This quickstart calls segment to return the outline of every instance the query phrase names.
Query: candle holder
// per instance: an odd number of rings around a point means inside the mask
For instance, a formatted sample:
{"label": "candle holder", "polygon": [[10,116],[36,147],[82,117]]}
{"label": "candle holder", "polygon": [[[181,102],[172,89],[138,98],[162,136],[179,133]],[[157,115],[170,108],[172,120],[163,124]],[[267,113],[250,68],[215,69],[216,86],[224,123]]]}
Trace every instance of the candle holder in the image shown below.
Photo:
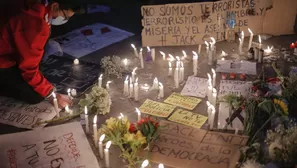
{"label": "candle holder", "polygon": [[244,74],[240,74],[240,79],[242,80],[246,80],[246,75]]}
{"label": "candle holder", "polygon": [[230,79],[235,79],[236,78],[236,74],[234,73],[230,73]]}

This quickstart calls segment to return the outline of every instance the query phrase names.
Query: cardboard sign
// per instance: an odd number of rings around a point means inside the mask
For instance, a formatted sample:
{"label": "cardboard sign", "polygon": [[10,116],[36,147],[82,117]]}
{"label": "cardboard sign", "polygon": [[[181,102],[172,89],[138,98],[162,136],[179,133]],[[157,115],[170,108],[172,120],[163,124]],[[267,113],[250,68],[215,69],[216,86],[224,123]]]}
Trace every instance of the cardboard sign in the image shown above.
{"label": "cardboard sign", "polygon": [[216,72],[230,73],[234,73],[241,74],[239,73],[255,75],[257,74],[256,63],[254,62],[245,61],[241,61],[223,60],[219,60],[218,59],[217,64]]}
{"label": "cardboard sign", "polygon": [[48,102],[42,102],[38,104],[32,105],[26,104],[23,102],[18,101],[14,99],[4,97],[0,97],[0,123],[11,125],[16,127],[23,128],[32,129],[35,124],[39,122],[49,120],[55,117],[56,113],[54,108],[53,105]]}
{"label": "cardboard sign", "polygon": [[182,91],[181,92],[182,95],[189,96],[199,97],[204,98],[206,97],[207,89],[207,79],[203,78],[195,77],[188,77],[188,79]]}
{"label": "cardboard sign", "polygon": [[201,128],[202,125],[206,122],[208,117],[206,117],[202,115],[196,114],[185,110],[179,109],[177,109],[169,118],[168,120],[182,124],[189,126],[191,126],[197,128]]}
{"label": "cardboard sign", "polygon": [[176,107],[177,106],[174,106],[158,102],[147,99],[141,106],[139,109],[141,112],[142,113],[143,113],[159,117],[165,117],[165,118],[169,116],[173,111]]}
{"label": "cardboard sign", "polygon": [[[229,115],[232,115],[232,112],[229,112],[229,107],[228,103],[222,102],[220,102],[219,108],[218,119],[218,123],[220,123],[219,128],[219,129],[223,129],[226,124],[227,124],[226,119],[232,116]],[[230,130],[235,130],[237,129],[242,131],[243,129],[244,131],[244,126],[242,121],[237,117],[233,120],[233,121],[231,125],[228,125],[227,129]],[[243,119],[245,118],[245,113],[244,111],[240,114]]]}
{"label": "cardboard sign", "polygon": [[13,168],[22,167],[20,168],[43,167],[88,168],[99,168],[99,166],[96,158],[92,151],[84,132],[79,122],[74,123],[66,124],[37,130],[19,133],[3,135],[1,136],[0,141],[1,145],[0,149],[0,167],[5,168],[9,167]]}
{"label": "cardboard sign", "polygon": [[252,83],[252,82],[243,81],[233,80],[221,80],[220,83],[219,97],[222,97],[226,95],[233,94],[239,96],[247,96],[251,93]]}
{"label": "cardboard sign", "polygon": [[199,167],[208,168],[215,168],[219,167],[228,168],[234,168],[240,156],[239,150],[240,146],[244,146],[248,139],[248,137],[222,133],[210,132],[185,126],[167,121],[161,121],[159,125],[167,125],[169,126],[167,130],[162,130],[159,137],[152,145],[150,149],[150,157],[153,162],[162,163],[168,166],[178,168],[195,168]]}
{"label": "cardboard sign", "polygon": [[172,93],[164,102],[169,104],[176,105],[176,106],[184,108],[189,110],[193,110],[201,101],[202,100],[197,98],[184,96],[183,95],[176,93]]}

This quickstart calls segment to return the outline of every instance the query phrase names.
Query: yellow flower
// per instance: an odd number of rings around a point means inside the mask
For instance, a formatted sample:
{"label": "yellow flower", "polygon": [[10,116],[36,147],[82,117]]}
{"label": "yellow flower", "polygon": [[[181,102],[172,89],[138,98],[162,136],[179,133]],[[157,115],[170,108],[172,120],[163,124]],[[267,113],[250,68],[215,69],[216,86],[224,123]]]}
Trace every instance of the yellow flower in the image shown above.
{"label": "yellow flower", "polygon": [[106,120],[107,128],[112,129],[114,126],[116,122],[116,119],[112,117]]}
{"label": "yellow flower", "polygon": [[141,144],[145,144],[146,142],[146,137],[144,137],[142,133],[140,133],[142,132],[138,130],[136,134],[136,136],[137,142],[138,140]]}
{"label": "yellow flower", "polygon": [[129,142],[134,142],[136,138],[135,134],[127,133],[124,135],[124,141]]}

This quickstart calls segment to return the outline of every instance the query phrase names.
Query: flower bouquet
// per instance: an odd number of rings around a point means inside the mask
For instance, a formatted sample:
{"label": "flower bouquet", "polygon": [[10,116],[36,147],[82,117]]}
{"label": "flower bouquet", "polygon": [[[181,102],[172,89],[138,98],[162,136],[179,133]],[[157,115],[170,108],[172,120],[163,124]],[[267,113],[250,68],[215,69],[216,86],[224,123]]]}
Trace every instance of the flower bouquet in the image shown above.
{"label": "flower bouquet", "polygon": [[137,157],[137,152],[142,149],[150,145],[149,144],[157,138],[158,134],[159,126],[158,122],[148,117],[143,118],[136,123],[130,123],[126,117],[124,117],[119,119],[115,118],[111,118],[107,119],[105,124],[99,129],[99,136],[105,133],[105,141],[112,141],[112,145],[113,144],[120,148],[121,152],[120,157],[128,161],[128,168],[135,168],[137,164],[142,162],[138,156]]}

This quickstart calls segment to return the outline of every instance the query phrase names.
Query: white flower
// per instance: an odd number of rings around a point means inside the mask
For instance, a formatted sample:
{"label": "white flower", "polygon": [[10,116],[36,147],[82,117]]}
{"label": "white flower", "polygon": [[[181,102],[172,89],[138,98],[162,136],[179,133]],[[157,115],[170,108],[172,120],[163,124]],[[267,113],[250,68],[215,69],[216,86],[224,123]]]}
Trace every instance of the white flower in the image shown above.
{"label": "white flower", "polygon": [[242,166],[241,168],[263,168],[263,165],[262,165],[258,163],[254,160],[247,160]]}

